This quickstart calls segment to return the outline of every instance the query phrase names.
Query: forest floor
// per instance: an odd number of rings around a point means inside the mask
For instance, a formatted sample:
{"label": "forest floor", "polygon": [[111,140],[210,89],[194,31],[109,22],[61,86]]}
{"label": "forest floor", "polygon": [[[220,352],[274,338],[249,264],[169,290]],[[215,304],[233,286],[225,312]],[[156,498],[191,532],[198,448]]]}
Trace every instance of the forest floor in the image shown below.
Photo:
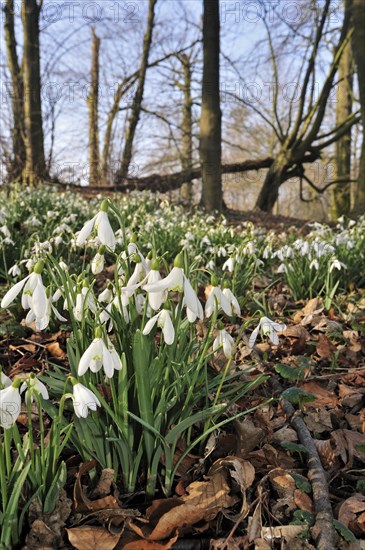
{"label": "forest floor", "polygon": [[[66,452],[67,480],[53,514],[44,514],[32,504],[24,534],[24,550],[48,549],[113,550],[190,550],[266,550],[280,548],[309,550],[315,548],[359,550],[365,547],[365,292],[354,289],[337,297],[336,308],[325,309],[322,297],[294,301],[283,282],[278,282],[269,289],[268,302],[270,307],[286,324],[278,345],[266,342],[257,343],[253,351],[248,348],[245,336],[239,343],[231,367],[232,371],[241,370],[244,382],[263,376],[263,380],[252,393],[245,395],[235,406],[252,412],[214,433],[201,454],[188,454],[179,466],[172,496],[165,497],[161,491],[153,501],[147,502],[143,493],[123,495],[113,480],[113,472],[96,467],[95,462],[83,463],[76,453]],[[26,373],[42,374],[55,365],[68,368],[66,349],[67,330],[38,332],[31,326],[17,325],[9,313],[2,311],[0,315],[0,363],[9,378]],[[240,213],[229,211],[226,218],[233,227],[249,221],[264,228],[280,231],[294,225],[304,236],[308,229],[306,222],[259,213]],[[263,275],[252,281],[257,291],[269,286],[270,280]],[[211,361],[211,368],[218,372],[225,367],[224,357],[219,356]],[[226,329],[235,339],[240,328],[236,322],[226,325]],[[17,420],[20,430],[27,427],[27,417],[24,411]],[[242,314],[241,324],[250,317],[247,307]],[[98,473],[92,482],[88,474],[95,467]],[[34,414],[34,431],[39,430],[39,422]],[[183,440],[176,456],[184,450]],[[201,288],[198,296],[203,296],[206,289]]]}

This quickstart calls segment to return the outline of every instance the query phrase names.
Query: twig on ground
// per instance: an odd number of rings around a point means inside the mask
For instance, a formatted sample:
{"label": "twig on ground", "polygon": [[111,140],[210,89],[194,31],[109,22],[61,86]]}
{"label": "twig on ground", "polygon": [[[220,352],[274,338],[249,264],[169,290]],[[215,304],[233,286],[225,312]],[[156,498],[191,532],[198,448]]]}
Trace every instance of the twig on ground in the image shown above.
{"label": "twig on ground", "polygon": [[314,502],[314,509],[316,517],[315,524],[312,529],[312,535],[315,542],[317,550],[336,550],[338,538],[333,522],[333,515],[326,476],[319,456],[313,440],[307,427],[303,419],[295,414],[296,412],[293,406],[286,400],[281,401],[283,410],[290,420],[290,424],[293,426],[297,433],[300,441],[306,448],[308,452],[308,478],[311,482]]}

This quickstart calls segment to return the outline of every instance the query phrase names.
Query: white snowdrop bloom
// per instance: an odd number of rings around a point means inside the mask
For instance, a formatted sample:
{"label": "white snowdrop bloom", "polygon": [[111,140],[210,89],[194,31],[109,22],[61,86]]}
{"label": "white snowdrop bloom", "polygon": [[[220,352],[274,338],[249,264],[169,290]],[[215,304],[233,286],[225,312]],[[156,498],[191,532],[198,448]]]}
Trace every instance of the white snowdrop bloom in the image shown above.
{"label": "white snowdrop bloom", "polygon": [[164,309],[155,315],[147,322],[143,331],[143,335],[148,335],[156,324],[157,322],[157,326],[162,329],[164,340],[167,345],[171,345],[174,341],[175,336],[175,332],[171,317],[171,311]]}
{"label": "white snowdrop bloom", "polygon": [[[148,293],[148,302],[150,307],[156,312],[167,299],[167,291],[165,290],[160,292],[152,292]],[[146,280],[146,285],[158,283],[162,278],[160,273],[158,269],[154,269],[152,268],[147,275]],[[151,267],[154,267],[153,262]]]}
{"label": "white snowdrop bloom", "polygon": [[205,315],[209,318],[217,308],[218,310],[221,308],[227,316],[232,317],[232,308],[231,304],[225,295],[224,295],[222,290],[217,286],[212,286],[205,307]]}
{"label": "white snowdrop bloom", "polygon": [[254,254],[257,250],[256,246],[255,245],[252,241],[249,241],[243,248],[243,254],[246,255],[250,256]]}
{"label": "white snowdrop bloom", "polygon": [[59,235],[55,237],[53,243],[54,241],[55,246],[57,247],[59,246],[64,242],[61,236],[60,237]]}
{"label": "white snowdrop bloom", "polygon": [[313,259],[310,264],[309,267],[310,269],[314,269],[318,270],[319,268],[319,263],[317,259]]}
{"label": "white snowdrop bloom", "polygon": [[16,386],[10,385],[4,389],[0,390],[0,426],[6,429],[11,428],[15,423],[20,413],[21,409],[21,399],[19,391],[19,387],[16,387],[19,381],[15,382]]}
{"label": "white snowdrop bloom", "polygon": [[132,296],[137,288],[143,284],[146,279],[146,270],[141,260],[136,263],[133,273],[126,284],[126,286],[121,289],[122,291],[128,298]]}
{"label": "white snowdrop bloom", "polygon": [[276,273],[287,273],[288,271],[287,266],[283,263],[281,263],[278,268],[277,267]]}
{"label": "white snowdrop bloom", "polygon": [[62,322],[66,322],[68,320],[60,314],[53,304],[54,299],[51,297],[47,299],[47,307],[45,312],[42,317],[37,316],[33,308],[30,309],[26,317],[25,321],[28,325],[35,321],[36,330],[44,330],[48,327],[50,320],[52,312],[58,320]]}
{"label": "white snowdrop bloom", "polygon": [[31,375],[26,382],[25,380],[20,387],[20,395],[25,391],[24,398],[26,403],[29,395],[31,403],[34,401],[34,394],[40,394],[43,398],[48,401],[49,397],[48,391],[45,385],[33,375]]}
{"label": "white snowdrop bloom", "polygon": [[28,261],[27,259],[25,266],[28,271],[31,271],[34,267],[36,263],[31,257]]}
{"label": "white snowdrop bloom", "polygon": [[1,371],[0,373],[0,377],[1,385],[6,388],[7,387],[9,387],[12,383],[11,379]]}
{"label": "white snowdrop bloom", "polygon": [[81,230],[78,234],[76,240],[76,244],[80,246],[84,245],[86,241],[89,238],[94,228],[94,226],[97,231],[98,238],[102,244],[108,247],[113,250],[115,249],[115,236],[109,221],[107,213],[108,209],[108,200],[103,200],[100,207],[100,210],[97,215],[87,222],[85,224]]}
{"label": "white snowdrop bloom", "polygon": [[262,259],[268,259],[272,257],[272,250],[271,246],[267,245],[264,249],[262,257],[264,258]]}
{"label": "white snowdrop bloom", "polygon": [[196,294],[184,272],[183,267],[183,258],[180,253],[175,259],[173,268],[169,274],[164,278],[154,283],[148,284],[142,287],[148,294],[153,293],[159,293],[161,299],[161,293],[171,290],[185,293],[184,294],[184,304],[190,311],[200,318],[201,314],[201,305]]}
{"label": "white snowdrop bloom", "polygon": [[15,244],[13,240],[7,237],[2,241],[2,242],[7,245],[9,245],[14,246]]}
{"label": "white snowdrop bloom", "polygon": [[347,269],[347,267],[344,263],[340,262],[337,258],[333,258],[331,261],[329,270],[330,274],[334,269],[340,270],[339,271],[342,269]]}
{"label": "white snowdrop bloom", "polygon": [[62,259],[59,263],[60,268],[64,271],[68,271],[68,266]]}
{"label": "white snowdrop bloom", "polygon": [[78,418],[87,418],[89,410],[96,411],[98,406],[101,406],[100,402],[93,392],[80,383],[74,383],[73,388],[73,405],[75,413]]}
{"label": "white snowdrop bloom", "polygon": [[131,258],[135,255],[138,255],[145,270],[147,273],[149,270],[149,266],[147,261],[144,256],[139,249],[136,243],[134,242],[130,242],[127,246],[127,255],[123,256],[125,260],[127,257]]}
{"label": "white snowdrop bloom", "polygon": [[21,271],[18,265],[16,264],[14,264],[8,271],[8,275],[15,277],[19,276],[21,273]]}
{"label": "white snowdrop bloom", "polygon": [[[93,294],[92,295],[91,289],[84,285],[81,290],[81,291],[77,293],[76,297],[76,301],[73,307],[73,312],[76,319],[80,322],[85,314],[86,310],[89,309],[94,313],[96,313],[97,309]],[[67,307],[63,308],[67,310]]]}
{"label": "white snowdrop bloom", "polygon": [[228,270],[231,274],[234,270],[235,262],[235,259],[232,257],[231,257],[225,261],[222,267],[223,270]]}
{"label": "white snowdrop bloom", "polygon": [[216,265],[213,259],[211,259],[206,265],[206,269],[209,271],[214,271],[216,267]]}
{"label": "white snowdrop bloom", "polygon": [[185,280],[184,290],[183,307],[186,306],[186,310],[188,321],[193,324],[197,318],[203,321],[204,315],[203,308],[197,296],[188,279]]}
{"label": "white snowdrop bloom", "polygon": [[[116,360],[117,353],[112,343],[108,340],[108,346],[106,346],[101,336],[96,336],[84,353],[80,359],[78,370],[78,376],[83,376],[89,368],[94,373],[96,373],[103,367],[105,374],[108,378],[112,378],[115,369],[120,370],[122,364]],[[97,329],[96,333],[100,334]]]}
{"label": "white snowdrop bloom", "polygon": [[200,247],[206,246],[210,246],[211,244],[211,242],[208,236],[206,234],[202,239],[200,243]]}
{"label": "white snowdrop bloom", "polygon": [[91,270],[94,275],[101,273],[103,270],[105,261],[104,254],[97,252],[93,259],[91,263]]}
{"label": "white snowdrop bloom", "polygon": [[220,257],[226,257],[227,253],[227,252],[224,246],[222,246],[218,248],[217,252],[217,256]]}
{"label": "white snowdrop bloom", "polygon": [[230,334],[223,328],[218,330],[218,334],[213,343],[213,351],[216,352],[219,348],[223,347],[223,353],[228,360],[232,355],[234,343],[234,340]]}
{"label": "white snowdrop bloom", "polygon": [[10,238],[11,236],[11,234],[7,226],[6,225],[2,225],[4,226],[0,227],[0,232],[2,232],[5,237]]}
{"label": "white snowdrop bloom", "polygon": [[232,310],[233,313],[238,316],[241,314],[241,310],[237,299],[229,288],[224,288],[223,291],[222,291],[224,295],[228,300],[231,306]]}
{"label": "white snowdrop bloom", "polygon": [[2,300],[1,305],[2,309],[8,307],[14,300],[23,288],[23,291],[21,301],[23,309],[32,309],[36,318],[43,318],[46,314],[48,306],[46,292],[45,288],[42,281],[41,272],[43,268],[43,262],[40,261],[35,265],[33,273],[32,273],[14,285],[5,295]]}
{"label": "white snowdrop bloom", "polygon": [[286,330],[286,325],[278,323],[272,320],[265,316],[260,319],[259,323],[252,333],[249,339],[248,344],[248,348],[253,348],[258,335],[260,328],[263,335],[268,336],[274,345],[279,345],[279,339],[277,333]]}
{"label": "white snowdrop bloom", "polygon": [[103,289],[105,290],[101,292],[98,298],[98,301],[101,302],[110,303],[113,299],[113,293],[111,289],[110,288]]}

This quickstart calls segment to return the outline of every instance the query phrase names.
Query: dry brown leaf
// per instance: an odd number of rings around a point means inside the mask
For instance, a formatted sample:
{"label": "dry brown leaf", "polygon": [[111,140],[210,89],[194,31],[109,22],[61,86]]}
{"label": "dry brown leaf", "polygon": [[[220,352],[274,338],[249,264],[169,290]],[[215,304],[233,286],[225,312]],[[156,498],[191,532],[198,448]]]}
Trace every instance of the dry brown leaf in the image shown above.
{"label": "dry brown leaf", "polygon": [[312,500],[309,495],[298,489],[294,489],[294,502],[297,507],[298,508],[309,512],[313,512],[313,504]]}
{"label": "dry brown leaf", "polygon": [[327,336],[323,334],[319,334],[319,340],[316,349],[316,351],[319,357],[329,362],[331,362],[333,358],[334,354],[334,352],[338,350],[337,349],[335,345],[331,342]]}
{"label": "dry brown leaf", "polygon": [[276,491],[280,498],[291,499],[293,498],[295,487],[295,481],[293,477],[289,473],[284,470],[280,468],[276,468],[269,473],[269,478],[274,489]]}
{"label": "dry brown leaf", "polygon": [[364,442],[364,438],[363,434],[347,429],[337,429],[330,434],[334,442],[334,450],[335,456],[340,456],[345,465],[349,467],[351,466],[354,457],[355,457],[365,462],[365,453],[362,449]]}
{"label": "dry brown leaf", "polygon": [[286,425],[281,428],[275,432],[274,433],[272,437],[273,441],[282,442],[294,442],[298,441],[298,439],[297,432],[292,428],[290,426]]}
{"label": "dry brown leaf", "polygon": [[308,404],[308,407],[312,407],[317,408],[328,406],[333,407],[337,404],[338,398],[334,391],[328,389],[322,386],[318,383],[314,381],[300,383],[300,387],[307,392],[312,394],[316,396],[316,400]]}
{"label": "dry brown leaf", "polygon": [[114,479],[114,470],[110,468],[106,468],[102,470],[99,481],[98,481],[97,485],[92,493],[92,497],[103,497],[109,494],[111,489],[112,484]]}
{"label": "dry brown leaf", "polygon": [[363,536],[365,533],[365,496],[361,494],[355,494],[355,495],[345,500],[341,505],[339,509],[338,515],[338,519],[345,525],[357,536]]}
{"label": "dry brown leaf", "polygon": [[265,434],[263,429],[255,425],[251,418],[246,417],[241,421],[234,421],[234,428],[238,436],[237,447],[236,453],[238,457],[245,457],[251,451],[256,447],[263,441]]}
{"label": "dry brown leaf", "polygon": [[157,523],[150,534],[146,534],[145,530],[141,529],[138,525],[131,523],[130,527],[141,537],[151,541],[155,541],[162,540],[167,538],[177,531],[184,531],[191,528],[194,524],[204,520],[207,522],[215,518],[218,513],[225,508],[229,508],[237,503],[238,499],[233,496],[229,496],[230,488],[225,478],[225,474],[221,471],[211,476],[211,480],[204,482],[193,482],[186,489],[188,494],[179,498],[163,499],[159,501],[154,501],[153,505],[146,511],[147,518]]}
{"label": "dry brown leaf", "polygon": [[177,540],[179,535],[176,535],[170,539],[166,542],[160,543],[162,542],[152,541],[141,539],[127,543],[127,544],[122,546],[123,550],[170,550]]}
{"label": "dry brown leaf", "polygon": [[78,550],[113,550],[119,541],[120,535],[113,535],[103,528],[94,526],[83,526],[75,528],[66,529],[70,543]]}
{"label": "dry brown leaf", "polygon": [[314,442],[322,463],[325,469],[330,469],[334,464],[336,456],[331,443],[331,440],[314,440]]}
{"label": "dry brown leaf", "polygon": [[283,539],[288,542],[297,537],[307,529],[305,525],[296,526],[298,525],[287,525],[285,526],[267,527],[263,527],[262,530],[261,538],[267,541],[282,541]]}
{"label": "dry brown leaf", "polygon": [[81,464],[77,475],[74,487],[74,501],[75,511],[83,513],[107,509],[119,509],[120,507],[115,497],[110,495],[97,500],[90,500],[85,494],[81,482],[83,476],[96,466],[96,461],[91,461]]}
{"label": "dry brown leaf", "polygon": [[59,343],[57,342],[52,342],[46,346],[47,351],[49,352],[51,356],[56,358],[63,359],[67,356],[66,355],[65,351],[61,348]]}

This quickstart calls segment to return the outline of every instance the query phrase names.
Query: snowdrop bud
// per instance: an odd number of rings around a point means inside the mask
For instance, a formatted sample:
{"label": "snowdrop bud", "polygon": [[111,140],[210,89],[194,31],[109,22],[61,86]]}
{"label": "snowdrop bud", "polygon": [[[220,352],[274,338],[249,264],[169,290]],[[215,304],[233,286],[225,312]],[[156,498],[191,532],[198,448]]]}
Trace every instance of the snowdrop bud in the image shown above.
{"label": "snowdrop bud", "polygon": [[75,378],[71,377],[71,382],[73,386],[73,404],[75,413],[78,418],[87,418],[89,410],[93,411],[97,411],[97,406],[101,406],[100,402],[93,392],[77,381]]}
{"label": "snowdrop bud", "polygon": [[21,400],[19,391],[19,387],[21,383],[21,379],[15,379],[12,384],[4,389],[0,390],[0,424],[3,428],[8,429],[12,427],[15,423],[20,413],[21,409]]}

